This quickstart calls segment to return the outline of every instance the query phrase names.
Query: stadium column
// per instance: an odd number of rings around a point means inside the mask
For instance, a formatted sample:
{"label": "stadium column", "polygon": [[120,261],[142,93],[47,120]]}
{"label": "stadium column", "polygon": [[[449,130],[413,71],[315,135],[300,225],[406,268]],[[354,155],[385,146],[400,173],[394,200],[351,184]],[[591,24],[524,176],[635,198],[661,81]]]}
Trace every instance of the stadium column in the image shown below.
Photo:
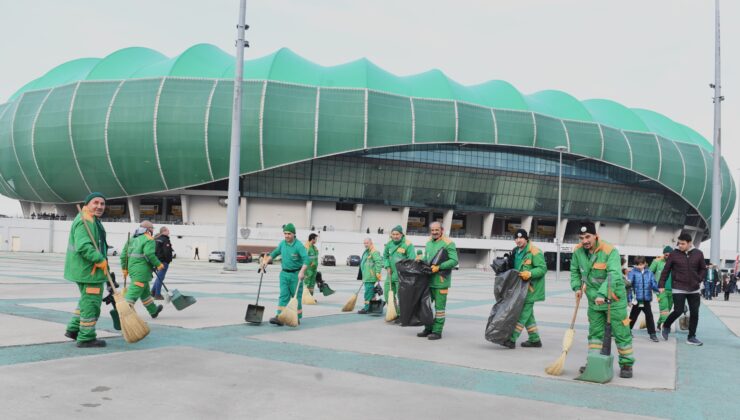
{"label": "stadium column", "polygon": [[561,232],[557,232],[557,240],[558,238],[560,244],[562,244],[564,239],[564,237],[569,219],[565,218],[561,218],[560,231]]}
{"label": "stadium column", "polygon": [[363,204],[355,204],[354,208],[355,216],[353,223],[353,230],[358,232],[361,231],[362,223]]}
{"label": "stadium column", "polygon": [[523,229],[530,233],[531,229],[531,228],[533,220],[533,216],[525,216],[521,218],[521,229]]}
{"label": "stadium column", "polygon": [[167,220],[168,208],[167,197],[162,197],[162,203],[161,212],[163,220]]}
{"label": "stadium column", "polygon": [[240,199],[240,203],[238,217],[238,225],[244,227],[248,226],[247,225],[247,220],[248,214],[247,205],[248,205],[246,197],[241,197]]}
{"label": "stadium column", "polygon": [[410,207],[404,207],[402,208],[401,217],[401,222],[400,224],[405,232],[408,228],[408,220],[410,209]]}
{"label": "stadium column", "polygon": [[674,231],[673,237],[671,242],[677,242],[677,238],[679,237],[682,232],[683,228],[682,227],[675,230]]}
{"label": "stadium column", "polygon": [[630,227],[630,223],[624,223],[620,228],[620,233],[619,244],[623,246],[626,242],[628,237]]}
{"label": "stadium column", "polygon": [[657,230],[657,225],[652,225],[649,229],[647,241],[647,246],[651,247],[655,245],[654,241],[656,232]]}
{"label": "stadium column", "polygon": [[313,204],[312,200],[307,200],[306,203],[305,210],[305,214],[306,228],[311,228],[312,226],[312,204]]}
{"label": "stadium column", "polygon": [[596,233],[599,234],[599,231],[601,226],[601,222],[600,221],[596,221],[594,222]]}
{"label": "stadium column", "polygon": [[182,194],[180,198],[181,202],[181,215],[183,224],[189,224],[190,222],[189,214],[190,204],[189,196],[184,194]]}
{"label": "stadium column", "polygon": [[444,232],[447,236],[451,234],[451,229],[453,214],[453,209],[449,209],[445,211],[443,218],[443,224]]}
{"label": "stadium column", "polygon": [[140,197],[128,197],[127,200],[129,214],[130,222],[134,223],[138,223],[140,215]]}
{"label": "stadium column", "polygon": [[484,216],[482,229],[481,236],[485,238],[490,238],[493,226],[494,219],[495,215],[494,213],[489,213]]}
{"label": "stadium column", "polygon": [[32,203],[28,201],[25,201],[21,200],[20,203],[23,215],[26,218],[30,218],[32,213],[34,212],[32,208]]}

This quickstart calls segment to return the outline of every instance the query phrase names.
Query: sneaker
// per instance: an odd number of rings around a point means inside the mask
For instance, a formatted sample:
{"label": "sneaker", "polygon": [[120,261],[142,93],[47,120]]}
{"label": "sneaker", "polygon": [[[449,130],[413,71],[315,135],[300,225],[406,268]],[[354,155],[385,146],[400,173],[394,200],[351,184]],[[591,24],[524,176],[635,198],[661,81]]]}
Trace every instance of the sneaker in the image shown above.
{"label": "sneaker", "polygon": [[633,376],[632,366],[621,366],[620,371],[620,375],[618,375],[622,378],[632,378]]}
{"label": "sneaker", "polygon": [[160,312],[162,312],[163,309],[163,305],[159,304],[161,305],[157,305],[157,311],[153,314],[150,316],[154,319],[157,318]]}
{"label": "sneaker", "polygon": [[659,342],[659,340],[656,334],[650,334],[650,340],[652,340],[654,342]]}
{"label": "sneaker", "polygon": [[69,330],[66,330],[64,336],[73,340],[76,340],[78,335],[78,332]]}
{"label": "sneaker", "polygon": [[93,339],[93,340],[78,342],[76,344],[78,348],[89,348],[102,347],[106,347],[106,342],[102,340],[97,339]]}
{"label": "sneaker", "polygon": [[277,316],[270,318],[269,323],[272,324],[279,326],[283,326],[284,324],[279,320]]}
{"label": "sneaker", "polygon": [[703,343],[695,337],[688,337],[686,343],[690,345],[701,346],[703,345]]}
{"label": "sneaker", "polygon": [[364,308],[360,310],[356,313],[361,314],[368,314],[368,310]]}
{"label": "sneaker", "polygon": [[670,333],[670,328],[663,327],[661,330],[661,334],[664,340],[668,340]]}
{"label": "sneaker", "polygon": [[507,342],[501,343],[502,346],[510,349],[514,349],[516,347],[516,343],[513,341],[509,340],[505,341]]}
{"label": "sneaker", "polygon": [[438,340],[442,338],[442,337],[441,333],[432,333],[428,335],[427,339],[430,340]]}
{"label": "sneaker", "polygon": [[401,323],[400,317],[396,318],[393,322],[395,324],[396,324],[400,325]]}
{"label": "sneaker", "polygon": [[428,330],[425,330],[417,334],[417,337],[421,337],[422,338],[427,337],[432,334],[432,332]]}
{"label": "sneaker", "polygon": [[526,348],[541,348],[542,346],[542,342],[540,341],[534,341],[536,342],[529,341],[525,341],[521,343],[520,342],[520,346]]}

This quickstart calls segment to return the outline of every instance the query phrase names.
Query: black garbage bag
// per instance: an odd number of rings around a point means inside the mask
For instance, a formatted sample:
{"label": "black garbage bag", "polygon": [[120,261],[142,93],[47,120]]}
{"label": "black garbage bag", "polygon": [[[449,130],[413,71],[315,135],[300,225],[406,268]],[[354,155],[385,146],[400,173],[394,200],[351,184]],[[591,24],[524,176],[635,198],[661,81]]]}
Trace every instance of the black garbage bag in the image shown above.
{"label": "black garbage bag", "polygon": [[434,320],[434,314],[429,287],[429,279],[432,273],[430,265],[422,261],[411,260],[400,260],[396,265],[399,278],[399,286],[398,295],[400,310],[400,321],[403,326],[421,326],[419,325],[431,326]]}
{"label": "black garbage bag", "polygon": [[502,344],[510,339],[521,314],[527,293],[528,284],[520,279],[518,275],[519,271],[511,269],[495,277],[494,293],[496,302],[493,306],[489,317],[485,332],[485,337],[487,340],[497,344]]}

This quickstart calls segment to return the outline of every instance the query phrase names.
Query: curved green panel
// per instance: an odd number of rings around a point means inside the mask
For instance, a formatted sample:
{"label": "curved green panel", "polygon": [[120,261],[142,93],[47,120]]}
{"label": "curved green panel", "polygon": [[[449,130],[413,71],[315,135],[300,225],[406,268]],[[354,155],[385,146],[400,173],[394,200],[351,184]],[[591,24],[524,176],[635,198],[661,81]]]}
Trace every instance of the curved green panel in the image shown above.
{"label": "curved green panel", "polygon": [[648,110],[636,108],[632,108],[632,110],[648,127],[649,131],[670,139],[675,141],[694,142],[683,128],[665,116],[656,112]]}
{"label": "curved green panel", "polygon": [[150,64],[140,68],[133,73],[130,78],[132,79],[145,78],[154,78],[167,76],[171,74],[173,66],[176,64],[178,57],[153,62]]}
{"label": "curved green panel", "polygon": [[436,101],[420,99],[414,99],[415,125],[415,143],[432,142],[455,142],[455,106],[453,102],[449,101]]}
{"label": "curved green panel", "polygon": [[679,124],[684,130],[692,140],[694,144],[697,144],[705,150],[711,153],[713,149],[713,142],[711,143],[700,134],[691,128],[682,124]]}
{"label": "curved green panel", "polygon": [[33,126],[38,112],[50,90],[42,90],[25,93],[20,100],[19,106],[15,116],[15,120],[13,125],[15,150],[23,172],[34,191],[35,191],[43,202],[59,202],[61,200],[47,185],[39,172],[35,162],[33,147]]}
{"label": "curved green panel", "polygon": [[698,205],[695,205],[708,222],[708,226],[711,222],[710,218],[711,216],[711,201],[712,181],[713,177],[712,172],[712,157],[710,153],[703,151],[702,155],[706,171],[706,176],[703,197]]}
{"label": "curved green panel", "polygon": [[[234,81],[219,81],[213,94],[210,108],[208,126],[208,153],[213,173],[215,179],[228,178],[229,168],[230,146]],[[255,155],[259,167],[259,150]]]}
{"label": "curved green panel", "polygon": [[603,160],[628,169],[632,169],[632,152],[622,132],[619,130],[604,126],[602,126],[602,129],[604,137],[604,151]]}
{"label": "curved green panel", "polygon": [[589,122],[593,121],[592,117],[586,108],[575,98],[565,92],[554,90],[545,90],[529,95],[523,97],[530,110],[549,116],[565,119],[569,119]]}
{"label": "curved green panel", "polygon": [[434,69],[423,73],[404,77],[403,79],[408,88],[407,93],[411,96],[422,98],[445,99],[454,99],[450,86],[448,78],[438,69]]}
{"label": "curved green panel", "polygon": [[535,126],[532,113],[523,111],[512,111],[495,109],[494,113],[496,120],[498,135],[498,144],[504,144],[520,146],[533,146],[535,134]]}
{"label": "curved green panel", "polygon": [[85,77],[85,80],[107,80],[126,79],[135,73],[140,69],[154,64],[160,62],[168,60],[166,56],[152,49],[140,47],[131,47],[119,50],[107,56],[98,62]]}
{"label": "curved green panel", "polygon": [[618,129],[634,131],[650,131],[645,124],[632,110],[614,101],[603,99],[591,99],[582,101],[582,103],[592,117],[594,121]]}
{"label": "curved green panel", "polygon": [[691,203],[698,203],[701,198],[704,187],[706,182],[705,177],[705,168],[703,162],[703,157],[698,145],[678,142],[674,144],[680,151],[683,156],[686,167],[687,178],[682,195]]}
{"label": "curved green panel", "polygon": [[99,191],[109,197],[116,197],[126,195],[115,180],[109,164],[105,143],[105,124],[108,108],[114,94],[120,82],[96,82],[94,83],[81,83],[76,93],[72,114],[72,141],[79,165],[84,179],[91,191]]}
{"label": "curved green panel", "polygon": [[264,168],[267,168],[302,160],[312,158],[314,154],[314,129],[315,123],[316,89],[306,87],[281,84],[268,84],[265,99],[264,107],[263,138],[262,142],[263,148]]}
{"label": "curved green panel", "polygon": [[21,197],[26,200],[32,201],[38,198],[21,173],[15,154],[12,147],[12,121],[17,109],[19,102],[16,101],[9,104],[7,109],[0,118],[0,171],[9,188],[13,189],[17,196]]}
{"label": "curved green panel", "polygon": [[458,122],[459,126],[458,131],[458,142],[494,143],[495,139],[493,116],[489,108],[462,103],[458,103]]}
{"label": "curved green panel", "polygon": [[[241,158],[240,165],[242,173],[259,170],[261,166],[259,155],[260,151],[259,117],[263,87],[263,83],[254,81],[248,81],[243,83],[242,94],[241,138],[240,140]],[[229,115],[231,115],[231,107],[229,107]],[[230,128],[229,130],[229,144],[230,142]],[[230,97],[233,98],[233,89]],[[233,82],[228,85],[233,87],[233,86]]]}
{"label": "curved green panel", "polygon": [[205,140],[205,113],[213,82],[209,80],[196,80],[166,79],[161,92],[157,114],[157,142],[162,170],[168,185],[192,185],[201,184],[212,180],[208,167]]}
{"label": "curved green panel", "polygon": [[633,163],[632,169],[635,171],[654,179],[658,179],[660,164],[660,159],[661,153],[658,147],[657,141],[654,135],[624,131],[625,134],[629,140],[632,151]]}
{"label": "curved green panel", "polygon": [[375,92],[368,92],[368,116],[367,139],[367,148],[371,148],[412,143],[412,118],[411,103],[410,98]]}
{"label": "curved green panel", "polygon": [[323,68],[322,77],[320,86],[325,87],[363,88],[368,86],[367,79],[367,60],[363,59],[335,66]]}
{"label": "curved green panel", "polygon": [[720,161],[721,171],[721,209],[721,224],[725,223],[727,218],[732,211],[733,206],[730,205],[730,200],[734,194],[732,190],[732,177],[726,163],[722,160]]}
{"label": "curved green panel", "polygon": [[299,56],[287,48],[283,48],[278,51],[274,58],[273,63],[270,69],[269,78],[270,80],[301,84],[314,85],[319,85],[322,78],[322,67]]}
{"label": "curved green panel", "polygon": [[681,195],[684,182],[684,176],[683,163],[681,157],[677,148],[676,143],[659,136],[658,139],[661,149],[662,160],[661,167],[661,172],[659,181],[672,189],[677,193]]}
{"label": "curved green panel", "polygon": [[592,157],[592,158],[601,159],[601,135],[598,124],[592,123],[585,123],[570,121],[564,121],[568,133],[570,145],[570,152],[575,154]]}
{"label": "curved green panel", "polygon": [[523,96],[514,86],[507,82],[499,80],[493,80],[470,87],[480,92],[479,97],[481,97],[483,102],[480,104],[494,108],[517,110],[529,110],[528,106]]}
{"label": "curved green panel", "polygon": [[11,101],[18,97],[21,93],[28,91],[49,88],[85,79],[90,70],[101,60],[98,58],[82,58],[66,62],[54,68],[41,77],[26,85],[20,90],[15,93],[10,99]]}
{"label": "curved green panel", "polygon": [[317,155],[321,156],[343,152],[347,150],[358,150],[364,148],[364,90],[321,89],[319,100],[318,138],[317,149]]}
{"label": "curved green panel", "polygon": [[535,114],[537,133],[535,147],[553,149],[558,146],[568,146],[568,141],[561,120],[539,114]]}
{"label": "curved green panel", "polygon": [[[255,59],[245,61],[243,69],[243,79],[269,79],[270,72],[276,55],[280,51],[277,51],[265,56]],[[236,64],[234,59],[231,64],[225,69],[221,76],[222,78],[233,79],[235,78],[235,68]]]}
{"label": "curved green panel", "polygon": [[210,44],[198,44],[189,48],[179,55],[172,67],[168,76],[183,77],[219,78],[228,67],[234,63],[234,58],[222,50]]}
{"label": "curved green panel", "polygon": [[[166,190],[167,188],[163,182],[157,162],[157,153],[154,146],[153,126],[155,101],[161,81],[160,79],[128,81],[122,85],[114,101],[110,114],[108,128],[108,146],[110,157],[115,173],[126,192],[130,195]],[[160,155],[160,160],[167,157]]]}
{"label": "curved green panel", "polygon": [[77,169],[68,133],[69,125],[69,110],[76,85],[74,84],[54,89],[47,99],[36,122],[34,148],[39,169],[49,186],[66,202],[74,202],[85,196],[88,192]]}

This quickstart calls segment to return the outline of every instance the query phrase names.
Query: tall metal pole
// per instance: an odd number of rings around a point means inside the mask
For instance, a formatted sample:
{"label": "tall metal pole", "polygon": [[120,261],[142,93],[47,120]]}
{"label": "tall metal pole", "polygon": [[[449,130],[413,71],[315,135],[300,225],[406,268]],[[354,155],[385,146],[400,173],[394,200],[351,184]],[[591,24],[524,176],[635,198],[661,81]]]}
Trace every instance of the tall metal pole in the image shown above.
{"label": "tall metal pole", "polygon": [[[735,261],[737,262],[740,255],[740,194],[736,194],[736,203],[737,221],[736,244],[736,257]],[[740,174],[740,168],[738,168],[738,174]],[[738,267],[735,267],[736,272]],[[740,180],[740,176],[738,179]]]}
{"label": "tall metal pole", "polygon": [[224,267],[225,271],[237,271],[236,261],[238,218],[240,199],[239,195],[240,155],[241,123],[242,93],[244,47],[249,44],[244,40],[246,27],[245,21],[246,7],[246,0],[240,0],[239,19],[237,26],[238,30],[238,38],[236,42],[236,72],[234,82],[230,159],[228,188],[227,215]]}
{"label": "tall metal pole", "polygon": [[559,164],[558,187],[558,206],[557,215],[556,236],[555,240],[556,248],[556,281],[559,281],[560,277],[561,259],[560,255],[561,251],[560,236],[561,230],[562,186],[562,159],[563,151],[567,149],[565,146],[559,146],[555,148],[559,153]]}
{"label": "tall metal pole", "polygon": [[714,133],[713,156],[712,189],[711,230],[711,248],[710,257],[711,263],[720,268],[720,257],[721,201],[721,171],[720,167],[721,149],[721,102],[724,98],[721,95],[720,72],[720,15],[719,0],[715,0],[715,77],[714,84],[710,86],[714,89]]}

